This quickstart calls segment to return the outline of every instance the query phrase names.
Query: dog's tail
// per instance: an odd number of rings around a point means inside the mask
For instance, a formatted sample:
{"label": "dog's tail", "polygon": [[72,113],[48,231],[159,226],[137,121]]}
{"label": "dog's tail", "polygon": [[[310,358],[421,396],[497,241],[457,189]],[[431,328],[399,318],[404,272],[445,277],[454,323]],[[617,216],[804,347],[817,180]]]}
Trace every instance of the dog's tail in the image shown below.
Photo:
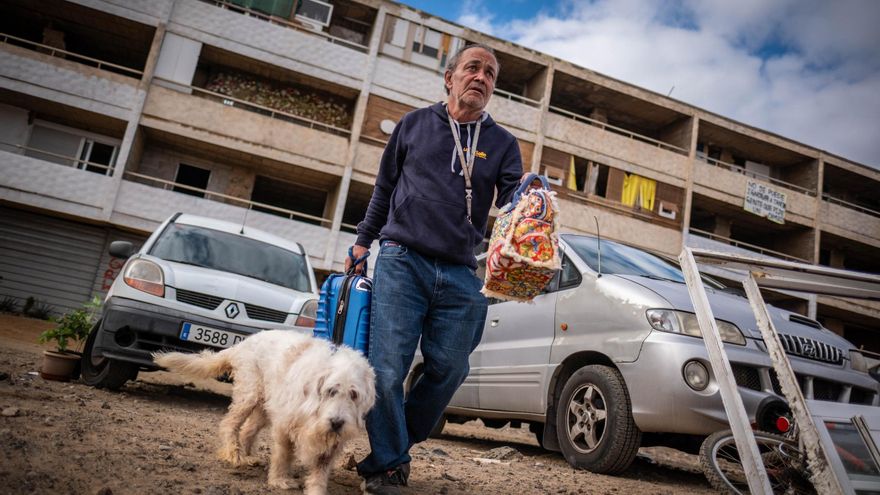
{"label": "dog's tail", "polygon": [[215,378],[232,371],[231,354],[226,350],[219,352],[215,352],[211,350],[205,350],[197,354],[193,354],[177,352],[157,352],[152,354],[155,363],[169,370],[196,378]]}

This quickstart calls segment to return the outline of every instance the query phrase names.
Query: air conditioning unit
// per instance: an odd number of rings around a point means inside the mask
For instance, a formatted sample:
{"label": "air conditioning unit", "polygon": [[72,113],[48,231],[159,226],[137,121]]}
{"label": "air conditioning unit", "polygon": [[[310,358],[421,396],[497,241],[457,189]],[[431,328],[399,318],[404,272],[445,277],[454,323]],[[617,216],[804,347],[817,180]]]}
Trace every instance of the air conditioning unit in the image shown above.
{"label": "air conditioning unit", "polygon": [[333,5],[329,3],[318,0],[300,0],[300,4],[297,9],[295,17],[299,20],[313,27],[318,30],[329,26],[333,10]]}

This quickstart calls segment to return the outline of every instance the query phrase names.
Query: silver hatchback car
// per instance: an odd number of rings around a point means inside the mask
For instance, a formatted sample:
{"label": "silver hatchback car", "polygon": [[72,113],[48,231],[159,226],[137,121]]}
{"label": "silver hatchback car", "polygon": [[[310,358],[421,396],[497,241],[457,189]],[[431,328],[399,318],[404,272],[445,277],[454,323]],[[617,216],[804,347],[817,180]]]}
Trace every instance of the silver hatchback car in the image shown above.
{"label": "silver hatchback car", "polygon": [[[453,399],[435,432],[441,431],[444,421],[460,422],[479,417],[489,427],[528,423],[542,447],[561,452],[572,466],[600,473],[618,473],[628,468],[641,445],[665,445],[694,448],[707,434],[729,427],[720,394],[681,271],[675,260],[613,241],[601,240],[591,236],[561,235],[560,244],[564,254],[561,272],[532,304],[491,300],[482,340],[470,358],[470,374]],[[770,306],[772,317],[806,397],[812,399],[872,405],[878,405],[878,382],[869,375],[864,357],[846,340],[801,315]],[[760,429],[773,430],[779,417],[789,414],[751,308],[743,295],[707,278],[705,285],[747,412]],[[421,375],[421,365],[417,359],[410,376],[410,385]]]}

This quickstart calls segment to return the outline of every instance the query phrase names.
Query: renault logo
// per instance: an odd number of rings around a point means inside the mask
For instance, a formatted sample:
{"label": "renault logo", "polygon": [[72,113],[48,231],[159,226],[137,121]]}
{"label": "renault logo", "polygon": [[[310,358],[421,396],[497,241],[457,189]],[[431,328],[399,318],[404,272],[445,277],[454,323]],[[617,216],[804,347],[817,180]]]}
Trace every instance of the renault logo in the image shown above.
{"label": "renault logo", "polygon": [[237,317],[240,313],[240,310],[237,304],[233,302],[226,306],[225,310],[225,314],[226,314],[228,318],[233,319]]}

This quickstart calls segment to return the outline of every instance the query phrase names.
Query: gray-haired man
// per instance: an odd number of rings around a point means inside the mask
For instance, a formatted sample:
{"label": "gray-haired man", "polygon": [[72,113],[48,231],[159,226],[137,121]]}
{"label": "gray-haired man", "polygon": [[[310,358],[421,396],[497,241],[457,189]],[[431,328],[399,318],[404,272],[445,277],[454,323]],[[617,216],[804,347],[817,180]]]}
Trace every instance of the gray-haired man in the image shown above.
{"label": "gray-haired man", "polygon": [[[448,101],[408,113],[396,127],[384,151],[374,192],[364,220],[358,225],[358,237],[352,252],[357,259],[376,238],[381,245],[374,273],[369,360],[377,374],[377,403],[366,418],[372,453],[358,465],[358,473],[364,477],[364,494],[396,494],[409,477],[410,446],[426,439],[469,370],[468,357],[480,340],[487,310],[487,301],[480,292],[481,282],[476,276],[474,250],[484,237],[490,208],[497,189],[498,207],[509,201],[523,172],[517,139],[498,125],[484,111],[494,89],[499,67],[491,48],[472,44],[452,56],[444,76]],[[420,341],[424,363],[423,374],[404,401],[402,386]]]}

